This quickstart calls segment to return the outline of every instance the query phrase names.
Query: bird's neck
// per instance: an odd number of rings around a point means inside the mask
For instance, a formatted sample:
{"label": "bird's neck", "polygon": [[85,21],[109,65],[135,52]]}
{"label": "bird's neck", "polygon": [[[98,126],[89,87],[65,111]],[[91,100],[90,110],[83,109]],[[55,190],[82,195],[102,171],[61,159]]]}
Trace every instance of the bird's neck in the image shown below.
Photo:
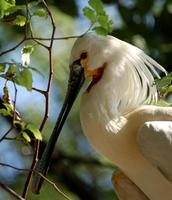
{"label": "bird's neck", "polygon": [[[95,85],[92,87],[90,92],[85,92],[83,95],[81,102],[82,107],[88,108],[86,112],[91,116],[89,117],[93,116],[99,123],[102,127],[103,128],[105,127],[109,129],[113,128],[112,132],[118,132],[120,125],[124,118],[123,115],[124,114],[120,109],[119,111],[118,103],[118,99],[116,96],[115,88],[111,93],[110,82],[109,84],[105,84],[100,81],[99,84]],[[113,123],[112,121],[113,118]]]}
{"label": "bird's neck", "polygon": [[[88,103],[93,105],[91,106],[97,114],[97,118],[104,121],[102,124],[107,124],[113,119],[115,123],[116,123],[118,127],[120,123],[123,122],[125,115],[130,112],[137,108],[140,104],[140,101],[135,99],[135,95],[130,93],[125,90],[129,90],[128,85],[129,84],[127,79],[123,76],[123,79],[121,76],[117,76],[113,70],[106,69],[106,71],[101,80],[96,84],[92,87],[90,91],[86,91],[84,95],[84,99],[86,99],[83,103],[90,102]],[[133,87],[133,89],[135,84],[134,82]]]}

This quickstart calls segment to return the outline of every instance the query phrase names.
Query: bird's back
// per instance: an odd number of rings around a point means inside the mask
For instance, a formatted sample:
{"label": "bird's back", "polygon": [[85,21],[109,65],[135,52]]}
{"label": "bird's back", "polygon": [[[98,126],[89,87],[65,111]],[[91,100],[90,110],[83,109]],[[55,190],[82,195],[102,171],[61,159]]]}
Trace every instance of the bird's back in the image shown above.
{"label": "bird's back", "polygon": [[89,97],[84,95],[82,98],[81,107],[81,122],[83,130],[90,142],[96,149],[110,160],[122,170],[151,200],[163,200],[161,199],[172,200],[172,183],[168,181],[164,175],[158,170],[158,168],[148,161],[142,154],[139,148],[137,141],[138,132],[145,122],[150,121],[168,121],[172,119],[172,108],[165,108],[154,106],[143,106],[124,116],[115,121],[111,124],[116,126],[118,130],[117,132],[110,131],[106,129],[106,123],[103,128],[102,125],[103,123],[100,118],[103,120],[103,116],[101,117],[97,114],[95,114],[100,112],[96,111],[94,105],[89,104]]}

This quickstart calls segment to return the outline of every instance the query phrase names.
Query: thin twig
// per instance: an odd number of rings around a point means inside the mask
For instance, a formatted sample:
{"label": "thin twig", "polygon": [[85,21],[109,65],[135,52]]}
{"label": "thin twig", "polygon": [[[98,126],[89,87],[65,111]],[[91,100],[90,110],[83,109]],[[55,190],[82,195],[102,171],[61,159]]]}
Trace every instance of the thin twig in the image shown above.
{"label": "thin twig", "polygon": [[31,40],[35,41],[37,44],[47,49],[50,48],[48,46],[40,42],[36,39],[33,37],[31,37]]}
{"label": "thin twig", "polygon": [[0,62],[1,65],[4,65],[2,64],[6,65],[17,64],[22,66],[22,64],[21,63],[13,62]]}
{"label": "thin twig", "polygon": [[[53,17],[48,7],[47,6],[46,2],[44,0],[42,1],[48,13],[51,20],[52,26],[52,33],[51,37],[50,44],[51,45],[47,46],[38,41],[34,39],[37,43],[47,49],[49,53],[49,76],[47,88],[46,92],[44,93],[45,99],[45,111],[43,119],[39,129],[42,133],[42,131],[48,118],[49,110],[49,98],[51,86],[53,75],[52,55],[52,48],[54,40],[55,30],[56,29]],[[38,155],[39,151],[40,141],[36,140],[35,145],[33,158],[31,166],[31,169],[28,174],[23,191],[22,197],[26,197],[33,171],[34,170],[38,159]],[[30,36],[32,36],[31,38],[33,39],[33,35]]]}
{"label": "thin twig", "polygon": [[[54,41],[57,40],[63,40],[74,39],[79,38],[83,36],[83,34],[79,35],[74,36],[76,35],[70,36],[60,37],[56,37],[55,36]],[[29,37],[25,40],[33,40],[31,39],[46,41],[50,41],[51,39],[52,38],[48,38],[34,37]]]}
{"label": "thin twig", "polygon": [[13,130],[13,125],[11,125],[11,127],[7,130],[9,131],[5,131],[7,132],[0,138],[0,143],[4,140],[9,133]]}
{"label": "thin twig", "polygon": [[[31,37],[26,37],[26,34],[23,39],[21,41],[11,48],[2,52],[0,52],[0,56],[1,56],[10,52],[18,48],[21,44],[27,40],[33,40],[40,45],[46,48],[48,47],[42,43],[41,44],[38,40],[50,41],[52,40],[52,36],[51,38],[47,38],[33,37],[31,34]],[[54,42],[56,40],[62,40],[75,39],[83,36],[85,34],[80,34],[82,35],[78,35],[74,36],[76,35],[71,36],[59,37],[55,37],[53,38]]]}
{"label": "thin twig", "polygon": [[26,37],[24,37],[20,42],[11,48],[2,52],[0,52],[0,56],[1,56],[10,52],[14,50],[20,46],[26,39]]}
{"label": "thin twig", "polygon": [[20,196],[20,195],[10,188],[1,182],[0,183],[0,187],[4,189],[6,191],[12,196],[19,200],[26,200]]}
{"label": "thin twig", "polygon": [[[55,183],[51,181],[43,175],[37,171],[36,170],[32,170],[33,172],[40,176],[51,185],[52,185],[57,192],[58,192],[68,200],[71,200],[65,193],[61,191]],[[13,169],[19,171],[27,172],[31,170],[32,169],[25,169],[16,167],[9,164],[3,163],[0,162],[0,166],[12,168]],[[23,200],[23,198],[21,199]]]}
{"label": "thin twig", "polygon": [[8,140],[15,141],[13,140],[17,141],[21,141],[16,139],[18,138],[14,137],[5,137],[4,140]]}
{"label": "thin twig", "polygon": [[43,90],[33,87],[32,90],[33,90],[44,95],[46,95],[46,91],[44,90]]}
{"label": "thin twig", "polygon": [[[46,48],[48,47],[42,43],[41,43],[37,40],[42,40],[47,41],[51,40],[51,38],[47,38],[33,37],[24,37],[21,41],[11,48],[2,52],[0,52],[0,56],[1,56],[10,52],[18,48],[21,44],[27,40],[33,40],[37,43]],[[57,38],[52,39],[55,41],[56,40],[65,40],[78,38],[83,36],[83,34],[80,35],[74,36],[59,37]]]}
{"label": "thin twig", "polygon": [[13,125],[14,127],[14,122],[16,118],[16,108],[17,94],[17,88],[15,83],[13,80],[14,92],[15,90],[14,96],[13,109]]}

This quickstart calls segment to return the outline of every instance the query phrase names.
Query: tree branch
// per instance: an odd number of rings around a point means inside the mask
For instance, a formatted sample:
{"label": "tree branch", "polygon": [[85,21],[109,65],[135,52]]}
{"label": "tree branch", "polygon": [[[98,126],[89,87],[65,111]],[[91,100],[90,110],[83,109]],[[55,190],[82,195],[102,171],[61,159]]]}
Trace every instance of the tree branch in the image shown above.
{"label": "tree branch", "polygon": [[26,200],[23,198],[13,190],[1,182],[0,183],[0,187],[4,189],[6,191],[11,195],[17,199],[20,200]]}
{"label": "tree branch", "polygon": [[[46,46],[40,42],[36,40],[36,42],[40,45],[44,47],[48,50],[49,56],[49,77],[48,81],[47,88],[46,92],[44,93],[45,99],[45,111],[43,119],[39,129],[42,133],[42,131],[48,118],[49,110],[49,99],[51,87],[51,85],[53,77],[53,73],[52,56],[52,49],[54,40],[55,30],[56,28],[53,17],[45,1],[43,0],[42,0],[43,4],[47,11],[51,21],[52,26],[52,30],[50,43],[49,46]],[[25,184],[22,196],[25,197],[27,196],[27,193],[29,186],[33,171],[35,169],[38,158],[39,149],[40,145],[40,141],[37,140],[35,143],[34,154],[31,166],[31,169],[28,174]]]}
{"label": "tree branch", "polygon": [[[40,176],[51,185],[55,188],[54,189],[68,200],[71,200],[67,195],[58,188],[56,184],[51,181],[43,175],[35,170],[32,170],[33,172]],[[0,166],[12,168],[13,169],[19,171],[27,172],[31,170],[32,169],[24,169],[13,166],[9,164],[3,163],[0,162]],[[19,200],[23,200],[25,199],[21,197],[21,199]],[[0,183],[0,187],[1,185],[3,183]],[[14,190],[13,192],[15,193]],[[5,187],[7,187],[6,185]],[[18,195],[17,193],[16,195]]]}
{"label": "tree branch", "polygon": [[15,50],[16,49],[26,40],[26,37],[24,37],[20,42],[11,48],[2,52],[0,52],[0,56],[1,56]]}

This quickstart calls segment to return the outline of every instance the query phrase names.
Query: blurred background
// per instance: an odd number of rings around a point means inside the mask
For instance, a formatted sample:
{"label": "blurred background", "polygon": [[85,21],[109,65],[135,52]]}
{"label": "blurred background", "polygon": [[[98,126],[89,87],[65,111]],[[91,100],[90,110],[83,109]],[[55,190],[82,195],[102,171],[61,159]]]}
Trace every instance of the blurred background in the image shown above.
{"label": "blurred background", "polygon": [[[72,199],[93,200],[117,200],[111,182],[111,175],[116,168],[90,145],[82,132],[79,116],[79,96],[69,116],[60,136],[53,158],[48,176],[52,180]],[[103,0],[106,10],[113,22],[113,30],[112,35],[135,45],[142,49],[162,65],[167,71],[171,71],[172,43],[172,0]],[[71,49],[75,39],[55,41],[53,49],[53,56],[54,78],[51,93],[50,112],[49,117],[43,132],[44,143],[46,143],[51,133],[63,101],[66,89],[69,71],[68,66]],[[89,5],[87,0],[46,0],[47,3],[53,15],[56,25],[56,37],[79,35],[85,32],[89,27],[89,22],[83,15],[82,8]],[[24,120],[39,126],[43,118],[45,103],[43,95],[33,91],[29,92],[23,87],[18,86],[17,102],[16,107],[21,114]],[[10,141],[4,140],[0,144],[0,162],[7,163],[20,168],[29,168],[31,164],[33,153],[33,147],[29,144],[18,141]],[[36,73],[32,74],[34,79],[33,86],[37,88],[45,89],[47,85],[48,65],[48,52],[43,48],[36,46],[31,58],[31,65],[41,71],[42,75]],[[18,43],[23,38],[23,29],[16,26],[10,26],[4,23],[0,23],[0,51],[3,51]],[[8,185],[21,195],[24,183],[27,174],[8,168],[0,166],[0,180]],[[49,37],[51,32],[50,20],[48,18],[34,17],[32,21],[33,27],[33,31],[37,37]],[[45,183],[44,184],[40,195],[35,195],[29,192],[28,200],[37,200],[42,199],[47,200],[51,199],[56,200],[62,200],[66,198],[59,194],[49,184]],[[21,62],[21,51],[22,45],[17,49],[10,53],[0,57],[0,62],[5,62],[12,59],[17,62]],[[0,115],[0,137],[10,128],[10,122]],[[10,196],[0,188],[0,200],[10,200],[15,198]],[[2,92],[4,84],[4,80],[0,77],[0,97],[2,97]],[[9,84],[11,98],[14,99],[14,95],[13,86]],[[12,135],[18,133],[13,131]],[[20,4],[22,1],[15,1]]]}

